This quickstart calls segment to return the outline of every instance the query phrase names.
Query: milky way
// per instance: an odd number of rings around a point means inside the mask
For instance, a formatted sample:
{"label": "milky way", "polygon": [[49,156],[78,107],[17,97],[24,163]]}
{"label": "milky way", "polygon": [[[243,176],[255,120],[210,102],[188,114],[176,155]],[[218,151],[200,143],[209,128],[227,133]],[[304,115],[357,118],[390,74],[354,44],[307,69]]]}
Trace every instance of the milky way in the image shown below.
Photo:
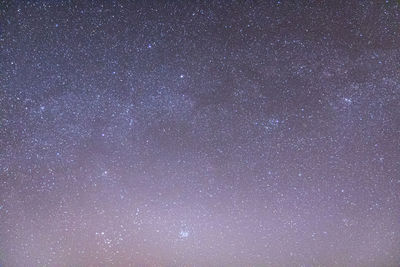
{"label": "milky way", "polygon": [[396,1],[295,1],[136,1],[0,1],[0,266],[60,266],[398,266],[400,257],[400,4]]}

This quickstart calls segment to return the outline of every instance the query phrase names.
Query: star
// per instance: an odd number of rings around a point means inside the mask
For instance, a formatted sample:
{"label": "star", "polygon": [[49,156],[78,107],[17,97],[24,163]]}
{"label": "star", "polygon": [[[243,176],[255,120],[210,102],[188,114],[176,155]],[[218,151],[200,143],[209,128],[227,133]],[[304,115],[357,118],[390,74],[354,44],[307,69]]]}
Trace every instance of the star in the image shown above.
{"label": "star", "polygon": [[179,238],[184,239],[188,238],[189,236],[189,232],[185,230],[181,230],[179,233]]}

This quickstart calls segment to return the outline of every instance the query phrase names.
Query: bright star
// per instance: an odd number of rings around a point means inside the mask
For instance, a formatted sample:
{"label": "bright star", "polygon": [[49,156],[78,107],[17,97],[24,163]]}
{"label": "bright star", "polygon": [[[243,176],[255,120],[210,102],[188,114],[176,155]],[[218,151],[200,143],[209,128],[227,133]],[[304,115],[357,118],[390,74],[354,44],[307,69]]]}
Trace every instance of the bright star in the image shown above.
{"label": "bright star", "polygon": [[189,236],[189,232],[185,230],[181,230],[179,234],[179,237],[182,239],[184,239],[188,237]]}

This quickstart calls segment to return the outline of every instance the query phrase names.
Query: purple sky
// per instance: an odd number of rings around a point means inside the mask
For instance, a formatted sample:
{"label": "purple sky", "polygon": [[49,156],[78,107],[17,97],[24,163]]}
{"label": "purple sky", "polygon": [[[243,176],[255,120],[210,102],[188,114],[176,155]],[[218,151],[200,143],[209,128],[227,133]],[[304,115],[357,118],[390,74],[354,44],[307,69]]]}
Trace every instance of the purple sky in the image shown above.
{"label": "purple sky", "polygon": [[301,1],[231,1],[136,1],[59,1],[1,1],[0,8],[0,263],[1,267],[71,266],[398,266],[400,259],[400,8],[398,1]]}

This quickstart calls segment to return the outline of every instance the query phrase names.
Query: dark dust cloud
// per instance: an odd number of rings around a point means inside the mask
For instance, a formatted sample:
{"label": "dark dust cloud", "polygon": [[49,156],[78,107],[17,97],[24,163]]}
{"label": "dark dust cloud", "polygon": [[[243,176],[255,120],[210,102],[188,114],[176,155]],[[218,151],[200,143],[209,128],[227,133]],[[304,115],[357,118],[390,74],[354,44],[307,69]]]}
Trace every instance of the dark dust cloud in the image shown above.
{"label": "dark dust cloud", "polygon": [[400,4],[396,1],[57,1],[20,1],[2,0],[0,4],[0,265],[5,267],[60,266],[399,266],[400,253]]}

